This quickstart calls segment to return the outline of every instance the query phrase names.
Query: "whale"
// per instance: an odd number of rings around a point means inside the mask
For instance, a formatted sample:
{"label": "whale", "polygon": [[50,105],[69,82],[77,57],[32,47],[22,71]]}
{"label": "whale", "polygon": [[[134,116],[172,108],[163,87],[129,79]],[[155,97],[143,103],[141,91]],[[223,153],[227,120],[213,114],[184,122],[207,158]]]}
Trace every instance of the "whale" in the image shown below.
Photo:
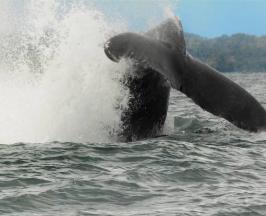
{"label": "whale", "polygon": [[155,136],[161,132],[166,118],[169,100],[169,93],[171,88],[178,90],[189,98],[204,110],[214,115],[225,119],[239,128],[252,132],[258,132],[266,129],[266,112],[263,106],[245,89],[225,76],[214,68],[206,64],[195,58],[187,51],[182,24],[178,17],[174,17],[168,19],[156,27],[144,33],[125,32],[112,37],[104,44],[104,52],[109,59],[115,62],[119,62],[122,58],[129,59],[133,62],[132,76],[126,84],[129,88],[132,95],[127,109],[122,114],[122,135],[128,140],[140,139],[148,137]]}

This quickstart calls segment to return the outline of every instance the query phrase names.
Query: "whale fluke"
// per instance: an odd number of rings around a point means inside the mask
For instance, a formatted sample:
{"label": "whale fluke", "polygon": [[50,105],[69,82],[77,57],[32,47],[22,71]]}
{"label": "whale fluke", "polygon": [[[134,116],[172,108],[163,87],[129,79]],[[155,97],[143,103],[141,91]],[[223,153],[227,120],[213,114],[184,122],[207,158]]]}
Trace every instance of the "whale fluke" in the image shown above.
{"label": "whale fluke", "polygon": [[[133,33],[124,33],[113,37],[106,42],[105,51],[106,55],[113,61],[118,61],[122,58],[130,58],[138,64],[145,68],[150,68],[164,76],[170,81],[172,87],[180,91],[190,98],[198,105],[205,110],[215,115],[223,118],[240,128],[254,132],[266,129],[266,111],[262,106],[251,94],[228,78],[213,68],[192,57],[186,50],[183,35],[182,25],[177,25],[177,19],[172,19],[158,27],[161,37],[157,37],[149,38],[148,36],[154,34],[154,29],[144,35]],[[167,37],[170,35],[177,35],[176,44],[173,37]]]}
{"label": "whale fluke", "polygon": [[165,21],[161,23],[161,24],[150,30],[145,33],[145,35],[149,38],[155,39],[165,43],[165,45],[171,46],[171,48],[179,50],[181,53],[185,54],[186,52],[186,46],[183,29],[182,24],[179,18],[177,17],[173,17],[175,18],[169,18]]}

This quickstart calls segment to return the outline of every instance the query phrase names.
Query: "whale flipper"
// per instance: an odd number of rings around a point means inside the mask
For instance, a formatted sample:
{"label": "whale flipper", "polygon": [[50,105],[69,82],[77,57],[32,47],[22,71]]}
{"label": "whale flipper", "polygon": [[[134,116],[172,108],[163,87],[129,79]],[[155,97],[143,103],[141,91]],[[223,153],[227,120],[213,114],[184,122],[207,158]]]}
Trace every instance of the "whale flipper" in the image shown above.
{"label": "whale flipper", "polygon": [[[177,37],[177,48],[171,43],[173,39],[166,41],[152,38],[134,33],[123,33],[112,38],[106,43],[105,50],[106,55],[112,60],[118,61],[122,58],[129,58],[135,61],[143,67],[150,68],[165,76],[170,82],[172,87],[182,92],[194,101],[194,102],[205,110],[213,114],[224,118],[240,128],[252,131],[257,131],[266,129],[266,111],[256,99],[244,89],[211,67],[195,59],[184,50],[185,43]],[[179,28],[176,32],[180,32]],[[182,32],[179,36],[182,36]]]}

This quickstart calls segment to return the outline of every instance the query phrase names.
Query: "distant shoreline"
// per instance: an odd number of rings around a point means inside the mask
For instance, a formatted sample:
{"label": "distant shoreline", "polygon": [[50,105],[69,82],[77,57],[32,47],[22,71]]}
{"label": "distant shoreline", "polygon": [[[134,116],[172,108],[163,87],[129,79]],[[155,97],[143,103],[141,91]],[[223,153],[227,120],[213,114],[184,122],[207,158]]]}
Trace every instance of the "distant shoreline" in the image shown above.
{"label": "distant shoreline", "polygon": [[203,37],[195,34],[187,33],[185,35],[187,46],[188,51],[194,56],[214,67],[218,70],[222,72],[246,72],[250,71],[255,72],[266,72],[266,36],[260,36],[250,35],[241,33],[230,35],[232,36],[224,35],[217,37],[211,38]]}

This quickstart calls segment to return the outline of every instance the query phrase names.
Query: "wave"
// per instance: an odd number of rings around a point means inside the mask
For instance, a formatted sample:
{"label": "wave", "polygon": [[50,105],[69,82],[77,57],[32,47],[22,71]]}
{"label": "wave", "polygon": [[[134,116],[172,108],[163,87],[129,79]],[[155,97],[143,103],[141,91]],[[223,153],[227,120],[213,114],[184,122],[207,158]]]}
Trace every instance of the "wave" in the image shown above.
{"label": "wave", "polygon": [[116,130],[119,126],[120,109],[115,109],[120,104],[126,104],[127,96],[127,90],[121,86],[119,80],[126,68],[126,64],[115,65],[105,57],[103,50],[103,44],[112,34],[127,29],[123,22],[109,23],[105,18],[104,14],[92,7],[85,7],[81,4],[69,4],[65,6],[55,0],[51,1],[27,1],[22,5],[23,9],[19,10],[10,2],[0,2],[1,29],[0,46],[0,99],[1,103],[0,120],[0,143],[29,142],[46,142],[54,140],[63,141],[85,142],[89,140],[99,142],[109,140],[110,130]]}

